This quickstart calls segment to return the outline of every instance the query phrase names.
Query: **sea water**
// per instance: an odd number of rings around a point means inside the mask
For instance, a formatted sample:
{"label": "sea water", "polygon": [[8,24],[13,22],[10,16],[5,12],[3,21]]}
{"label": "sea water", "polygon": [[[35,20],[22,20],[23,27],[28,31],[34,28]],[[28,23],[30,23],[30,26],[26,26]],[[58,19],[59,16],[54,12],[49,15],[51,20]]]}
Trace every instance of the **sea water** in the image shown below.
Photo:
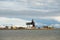
{"label": "sea water", "polygon": [[60,30],[0,30],[0,40],[60,40]]}

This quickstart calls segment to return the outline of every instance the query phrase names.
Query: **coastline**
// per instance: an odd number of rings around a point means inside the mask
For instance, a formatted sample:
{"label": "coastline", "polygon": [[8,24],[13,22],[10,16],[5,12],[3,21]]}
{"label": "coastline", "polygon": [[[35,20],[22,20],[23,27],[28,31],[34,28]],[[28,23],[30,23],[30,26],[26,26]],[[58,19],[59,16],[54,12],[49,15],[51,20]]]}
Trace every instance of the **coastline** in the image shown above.
{"label": "coastline", "polygon": [[57,29],[0,29],[1,30],[60,30],[60,28],[55,28]]}

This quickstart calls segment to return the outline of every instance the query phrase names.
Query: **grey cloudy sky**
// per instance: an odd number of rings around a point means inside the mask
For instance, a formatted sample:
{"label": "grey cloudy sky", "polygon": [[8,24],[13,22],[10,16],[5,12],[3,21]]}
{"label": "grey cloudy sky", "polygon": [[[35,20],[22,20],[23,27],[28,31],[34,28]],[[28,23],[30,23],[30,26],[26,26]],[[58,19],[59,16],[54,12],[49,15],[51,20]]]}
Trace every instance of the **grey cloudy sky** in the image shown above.
{"label": "grey cloudy sky", "polygon": [[[60,16],[60,0],[0,0],[0,16],[8,16],[8,15],[13,16],[20,16],[18,15],[25,16]],[[6,15],[4,15],[4,14],[5,14]]]}
{"label": "grey cloudy sky", "polygon": [[27,18],[25,19],[32,18],[30,19],[36,18],[34,19],[42,18],[46,18],[51,19],[52,17],[52,19],[60,21],[60,0],[0,0],[0,17],[14,18],[21,18],[23,19]]}

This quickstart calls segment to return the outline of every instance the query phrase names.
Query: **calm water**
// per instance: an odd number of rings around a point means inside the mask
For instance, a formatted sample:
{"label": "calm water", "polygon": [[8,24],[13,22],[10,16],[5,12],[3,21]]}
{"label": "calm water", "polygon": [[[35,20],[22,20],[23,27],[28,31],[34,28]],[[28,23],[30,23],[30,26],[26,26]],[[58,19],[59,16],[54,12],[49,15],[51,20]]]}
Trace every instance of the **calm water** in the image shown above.
{"label": "calm water", "polygon": [[0,40],[60,40],[60,30],[0,30]]}

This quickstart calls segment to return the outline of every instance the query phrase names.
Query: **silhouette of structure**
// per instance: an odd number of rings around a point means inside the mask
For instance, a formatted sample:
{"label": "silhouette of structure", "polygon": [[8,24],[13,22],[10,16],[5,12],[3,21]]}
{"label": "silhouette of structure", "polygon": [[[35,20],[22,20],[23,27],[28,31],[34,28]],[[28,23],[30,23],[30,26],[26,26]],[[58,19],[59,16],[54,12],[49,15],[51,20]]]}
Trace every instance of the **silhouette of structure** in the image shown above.
{"label": "silhouette of structure", "polygon": [[35,23],[33,19],[32,18],[32,22],[27,22],[26,25],[28,26],[32,25],[32,27],[35,27]]}

